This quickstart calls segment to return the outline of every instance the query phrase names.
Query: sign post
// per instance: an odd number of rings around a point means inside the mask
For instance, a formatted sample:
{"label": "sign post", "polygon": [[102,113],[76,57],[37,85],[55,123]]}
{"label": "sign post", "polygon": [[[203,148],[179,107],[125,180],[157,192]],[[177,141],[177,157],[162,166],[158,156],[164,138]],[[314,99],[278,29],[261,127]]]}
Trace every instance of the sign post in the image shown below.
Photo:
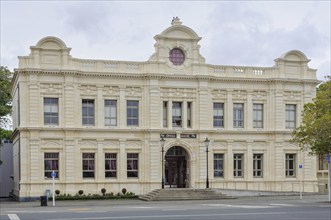
{"label": "sign post", "polygon": [[55,207],[55,179],[56,175],[55,171],[52,171],[52,175],[51,173],[52,179],[52,185],[53,197],[52,195],[53,203],[53,207]]}
{"label": "sign post", "polygon": [[299,164],[300,179],[300,199],[302,199],[303,188],[302,183],[302,177],[303,179],[302,172],[302,166],[303,168],[302,164]]}

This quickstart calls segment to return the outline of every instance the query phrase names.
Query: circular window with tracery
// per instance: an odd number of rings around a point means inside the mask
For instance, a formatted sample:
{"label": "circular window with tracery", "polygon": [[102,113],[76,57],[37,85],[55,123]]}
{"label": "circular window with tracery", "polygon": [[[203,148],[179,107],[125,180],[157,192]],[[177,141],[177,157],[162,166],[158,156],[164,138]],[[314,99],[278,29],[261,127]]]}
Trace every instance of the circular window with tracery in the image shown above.
{"label": "circular window with tracery", "polygon": [[181,65],[183,64],[185,60],[185,56],[183,51],[182,50],[178,48],[175,48],[171,50],[169,54],[169,58],[170,60],[173,64],[174,65],[179,66],[177,65]]}

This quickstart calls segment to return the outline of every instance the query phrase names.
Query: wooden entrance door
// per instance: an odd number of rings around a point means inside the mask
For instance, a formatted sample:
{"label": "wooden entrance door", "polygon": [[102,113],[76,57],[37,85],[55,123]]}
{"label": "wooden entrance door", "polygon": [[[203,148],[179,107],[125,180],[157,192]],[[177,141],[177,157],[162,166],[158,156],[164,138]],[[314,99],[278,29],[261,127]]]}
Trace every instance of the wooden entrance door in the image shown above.
{"label": "wooden entrance door", "polygon": [[166,156],[165,159],[166,160],[165,165],[165,185],[167,185],[171,188],[185,188],[186,172],[186,161],[184,156]]}

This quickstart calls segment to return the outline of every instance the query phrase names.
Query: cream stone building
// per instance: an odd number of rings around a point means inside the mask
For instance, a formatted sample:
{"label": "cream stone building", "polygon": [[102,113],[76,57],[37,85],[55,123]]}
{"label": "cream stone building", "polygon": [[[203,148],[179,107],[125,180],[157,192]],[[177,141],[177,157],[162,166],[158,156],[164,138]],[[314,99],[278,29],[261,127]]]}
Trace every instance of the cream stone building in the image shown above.
{"label": "cream stone building", "polygon": [[[123,187],[137,194],[144,194],[161,187],[163,175],[165,187],[206,188],[208,175],[209,188],[275,191],[299,191],[302,180],[304,192],[318,192],[316,158],[300,151],[297,146],[290,143],[292,129],[300,124],[300,113],[305,103],[310,102],[315,95],[316,81],[316,70],[308,67],[309,60],[302,52],[295,50],[289,51],[275,60],[274,67],[262,67],[214,65],[207,64],[199,51],[201,38],[192,29],[183,25],[178,18],[174,18],[170,26],[160,34],[155,36],[155,53],[145,62],[79,59],[70,55],[71,50],[61,39],[54,37],[45,37],[32,47],[29,56],[19,56],[19,66],[15,71],[12,88],[14,128],[14,195],[22,201],[43,195],[52,185],[51,171],[56,171],[55,186],[63,193],[75,194],[80,190],[93,194],[104,188],[109,192],[119,193]],[[163,153],[160,140],[162,136],[165,141]],[[207,153],[205,143],[206,138],[210,140]]]}

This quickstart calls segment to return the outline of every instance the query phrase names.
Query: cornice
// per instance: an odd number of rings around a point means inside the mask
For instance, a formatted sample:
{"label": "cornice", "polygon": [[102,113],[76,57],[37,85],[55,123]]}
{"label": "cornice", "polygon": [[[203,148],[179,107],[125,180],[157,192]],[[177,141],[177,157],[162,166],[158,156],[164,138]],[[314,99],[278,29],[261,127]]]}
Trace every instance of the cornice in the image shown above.
{"label": "cornice", "polygon": [[14,78],[16,78],[16,74],[36,74],[40,75],[40,74],[63,75],[70,75],[80,77],[91,77],[124,78],[147,79],[155,79],[188,80],[199,80],[197,81],[204,80],[212,81],[233,82],[250,82],[261,83],[259,82],[268,83],[298,83],[302,84],[303,83],[312,84],[316,85],[320,83],[320,81],[316,79],[301,79],[279,78],[250,78],[228,77],[220,77],[212,75],[171,75],[163,73],[142,73],[144,74],[136,73],[131,73],[109,72],[94,72],[92,71],[88,72],[76,70],[55,70],[47,69],[49,70],[29,68],[24,69],[16,69]]}

